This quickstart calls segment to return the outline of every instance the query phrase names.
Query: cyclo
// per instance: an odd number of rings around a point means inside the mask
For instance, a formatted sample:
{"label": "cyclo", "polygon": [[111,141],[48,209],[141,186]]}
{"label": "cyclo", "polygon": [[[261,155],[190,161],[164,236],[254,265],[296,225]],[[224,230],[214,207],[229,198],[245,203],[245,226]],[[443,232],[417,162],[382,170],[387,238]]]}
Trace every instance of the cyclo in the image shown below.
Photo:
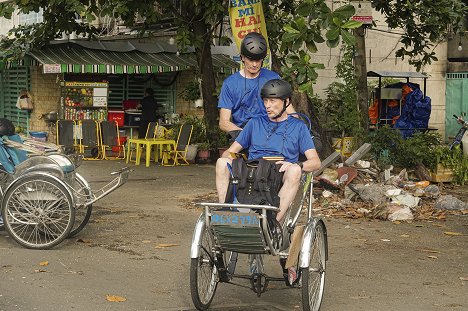
{"label": "cyclo", "polygon": [[[208,309],[214,297],[218,283],[231,283],[236,278],[250,279],[250,288],[260,297],[267,289],[270,281],[283,281],[292,288],[300,288],[302,292],[302,300],[303,310],[319,310],[322,300],[324,289],[326,261],[328,260],[328,247],[326,226],[322,219],[313,215],[313,172],[303,173],[301,180],[301,191],[286,213],[282,226],[272,221],[279,210],[278,206],[231,203],[199,203],[203,210],[196,223],[191,245],[190,283],[192,300],[197,310],[204,310]],[[263,255],[278,256],[282,264],[284,278],[270,277],[264,273]],[[238,254],[247,254],[254,259],[250,275],[235,274],[235,268]],[[285,275],[285,265],[295,265],[299,277],[291,284]],[[306,214],[305,227],[298,226],[302,214]],[[235,187],[231,181],[229,188]],[[253,187],[253,183],[246,186]]]}
{"label": "cyclo", "polygon": [[[0,137],[0,196],[2,223],[0,220],[0,230],[3,225],[10,237],[24,247],[34,249],[49,249],[61,243],[65,238],[73,236],[80,232],[87,224],[91,215],[93,203],[102,198],[125,183],[128,178],[129,169],[125,168],[111,174],[117,176],[103,187],[98,190],[93,191],[85,179],[75,171],[82,158],[78,155],[66,155],[58,152],[59,147],[53,144],[44,143],[28,140],[24,141],[17,135]],[[27,156],[28,151],[31,155]]]}

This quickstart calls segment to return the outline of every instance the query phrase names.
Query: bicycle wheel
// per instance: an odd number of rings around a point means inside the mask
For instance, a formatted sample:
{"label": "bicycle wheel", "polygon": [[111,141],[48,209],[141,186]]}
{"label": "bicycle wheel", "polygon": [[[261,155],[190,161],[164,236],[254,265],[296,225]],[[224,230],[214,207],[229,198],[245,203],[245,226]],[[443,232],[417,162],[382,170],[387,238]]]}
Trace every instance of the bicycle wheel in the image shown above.
{"label": "bicycle wheel", "polygon": [[74,222],[75,209],[72,203],[71,195],[63,183],[55,177],[42,174],[36,174],[23,177],[14,182],[4,195],[2,203],[2,212],[5,228],[11,237],[18,243],[26,248],[39,249],[49,249],[61,243],[69,234]]}
{"label": "bicycle wheel", "polygon": [[[68,237],[69,239],[77,234],[86,226],[89,221],[92,211],[92,204],[85,207],[81,207],[75,208],[75,219],[73,227]],[[91,194],[90,190],[85,183],[83,177],[77,173],[76,174],[73,187],[74,191],[77,195],[75,195],[75,200],[85,200],[90,198]],[[75,202],[79,205],[83,202]]]}
{"label": "bicycle wheel", "polygon": [[318,222],[315,231],[315,237],[311,244],[309,266],[301,269],[302,279],[302,298],[303,310],[312,311],[318,311],[320,308],[324,291],[326,260],[326,246],[324,230],[322,223]]}
{"label": "bicycle wheel", "polygon": [[190,283],[192,300],[197,310],[206,310],[210,305],[215,293],[219,279],[217,267],[216,268],[214,255],[212,251],[213,245],[213,240],[205,225],[201,233],[201,243],[199,251],[199,257],[191,259],[190,276]]}

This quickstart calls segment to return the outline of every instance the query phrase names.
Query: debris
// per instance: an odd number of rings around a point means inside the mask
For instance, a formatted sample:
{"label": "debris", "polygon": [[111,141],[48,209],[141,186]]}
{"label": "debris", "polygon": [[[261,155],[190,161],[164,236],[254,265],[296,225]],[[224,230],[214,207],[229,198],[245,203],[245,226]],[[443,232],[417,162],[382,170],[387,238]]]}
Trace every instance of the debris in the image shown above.
{"label": "debris", "polygon": [[339,159],[341,155],[339,152],[336,151],[333,153],[324,160],[321,162],[321,166],[318,170],[314,172],[314,176],[318,176],[319,175],[332,164]]}
{"label": "debris", "polygon": [[389,197],[397,196],[401,194],[402,190],[397,188],[393,188],[395,189],[390,189],[386,191],[386,196]]}
{"label": "debris", "polygon": [[425,191],[423,189],[419,188],[417,188],[413,194],[413,195],[417,197],[421,197],[425,195]]}
{"label": "debris", "polygon": [[388,220],[393,221],[404,221],[413,220],[414,218],[413,214],[412,214],[411,210],[408,206],[404,206],[390,214],[388,217]]}
{"label": "debris", "polygon": [[356,167],[359,168],[370,168],[371,163],[368,161],[358,160],[355,164]]}
{"label": "debris", "polygon": [[464,210],[468,209],[468,203],[466,203],[451,195],[443,195],[445,196],[441,196],[435,203],[434,206],[436,209],[449,210]]}
{"label": "debris", "polygon": [[426,196],[434,198],[438,197],[440,194],[440,190],[438,186],[436,185],[428,185],[424,190]]}
{"label": "debris", "polygon": [[356,211],[363,214],[367,214],[370,213],[370,210],[364,208],[360,208]]}
{"label": "debris", "polygon": [[416,187],[423,188],[425,188],[430,185],[430,182],[426,180],[422,180],[424,181],[420,181],[415,183]]}
{"label": "debris", "polygon": [[412,196],[413,195],[407,194],[401,194],[394,197],[392,197],[392,202],[395,203],[402,205],[404,205],[410,208],[414,208],[419,205],[420,198]]}
{"label": "debris", "polygon": [[371,202],[377,205],[377,204],[381,204],[385,202],[386,200],[385,193],[383,189],[380,185],[375,184],[371,184],[365,185],[357,184],[359,185],[354,185],[354,188],[358,193],[361,199],[365,202]]}
{"label": "debris", "polygon": [[359,147],[345,162],[344,164],[347,166],[352,166],[366,154],[369,152],[372,146],[372,145],[368,143],[365,143]]}
{"label": "debris", "polygon": [[334,194],[333,193],[327,190],[325,190],[322,192],[322,196],[326,198],[330,197]]}

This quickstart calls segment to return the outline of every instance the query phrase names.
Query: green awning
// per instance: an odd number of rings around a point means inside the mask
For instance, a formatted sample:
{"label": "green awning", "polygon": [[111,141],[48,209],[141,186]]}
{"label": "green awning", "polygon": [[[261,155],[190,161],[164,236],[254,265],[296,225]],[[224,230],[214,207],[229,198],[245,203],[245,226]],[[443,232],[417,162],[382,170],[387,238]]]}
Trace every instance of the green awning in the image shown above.
{"label": "green awning", "polygon": [[[160,48],[157,53],[148,53],[142,51],[154,51],[149,48],[143,49],[141,45],[137,48],[123,50],[119,49],[111,50],[108,43],[106,46],[93,44],[92,48],[82,46],[85,44],[64,43],[62,44],[51,44],[36,50],[29,52],[28,55],[42,65],[44,73],[86,73],[127,74],[139,74],[169,72],[187,70],[191,70],[197,68],[197,64],[194,53],[186,53],[162,52]],[[224,55],[213,55],[213,64],[216,70],[223,72],[233,72],[237,70],[238,64],[230,58]]]}

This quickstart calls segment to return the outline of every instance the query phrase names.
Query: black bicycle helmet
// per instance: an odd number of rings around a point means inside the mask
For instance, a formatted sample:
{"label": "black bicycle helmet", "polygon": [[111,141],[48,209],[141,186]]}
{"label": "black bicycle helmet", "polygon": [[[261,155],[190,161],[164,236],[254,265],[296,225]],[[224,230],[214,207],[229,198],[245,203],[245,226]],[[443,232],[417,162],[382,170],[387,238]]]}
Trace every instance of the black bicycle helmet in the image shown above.
{"label": "black bicycle helmet", "polygon": [[274,79],[265,83],[261,90],[261,98],[279,98],[284,100],[291,97],[292,93],[292,89],[290,85],[287,81],[280,79]]}
{"label": "black bicycle helmet", "polygon": [[241,44],[240,54],[250,59],[255,60],[260,60],[265,58],[267,54],[267,43],[264,37],[260,33],[252,32],[245,36]]}

